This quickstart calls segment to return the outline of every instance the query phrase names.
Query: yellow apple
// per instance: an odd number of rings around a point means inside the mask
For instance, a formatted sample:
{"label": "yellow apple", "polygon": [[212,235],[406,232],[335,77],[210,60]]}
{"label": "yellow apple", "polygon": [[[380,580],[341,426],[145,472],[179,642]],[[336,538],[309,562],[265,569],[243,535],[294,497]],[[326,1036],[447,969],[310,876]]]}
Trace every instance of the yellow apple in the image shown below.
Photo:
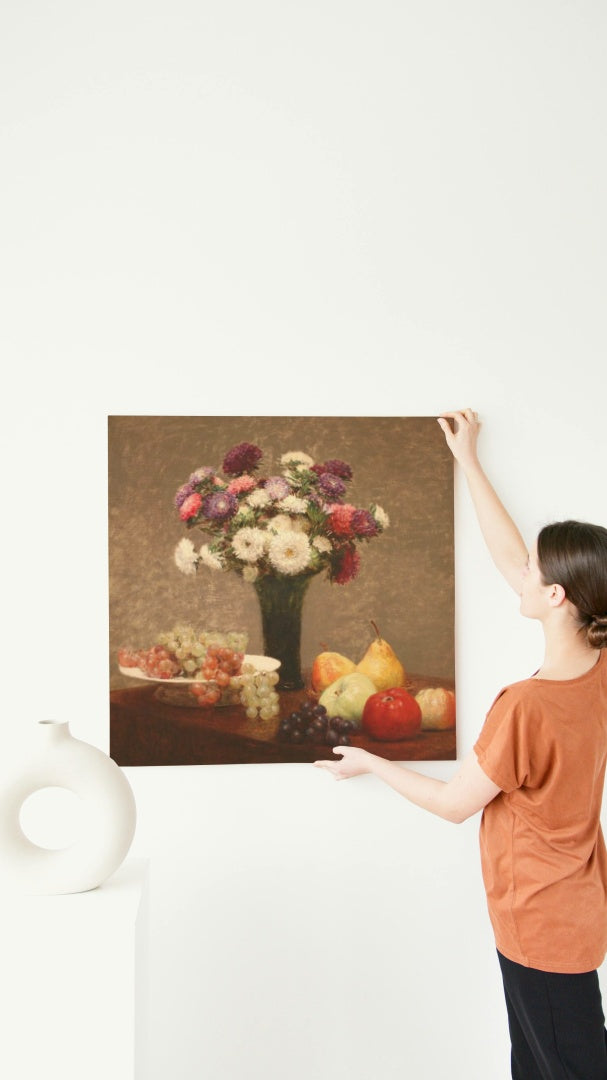
{"label": "yellow apple", "polygon": [[455,696],[452,691],[439,687],[429,687],[421,690],[415,695],[422,712],[422,730],[446,730],[454,728],[456,715],[455,702]]}

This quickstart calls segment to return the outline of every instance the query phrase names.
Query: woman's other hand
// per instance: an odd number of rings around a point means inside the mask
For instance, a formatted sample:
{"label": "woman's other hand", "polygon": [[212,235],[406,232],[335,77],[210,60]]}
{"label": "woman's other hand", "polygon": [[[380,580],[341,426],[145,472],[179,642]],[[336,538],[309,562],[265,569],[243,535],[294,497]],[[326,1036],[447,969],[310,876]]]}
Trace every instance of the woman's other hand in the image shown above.
{"label": "woman's other hand", "polygon": [[[480,424],[477,413],[470,408],[459,411],[445,412],[438,418],[438,422],[444,432],[447,444],[457,461],[464,469],[477,463],[478,459],[476,446],[480,428]],[[453,429],[449,423],[450,418],[453,422]]]}
{"label": "woman's other hand", "polygon": [[314,762],[314,766],[325,770],[333,775],[334,779],[341,780],[350,778],[370,772],[373,755],[363,749],[358,747],[338,745],[332,748],[335,755],[342,755],[341,760],[318,760]]}

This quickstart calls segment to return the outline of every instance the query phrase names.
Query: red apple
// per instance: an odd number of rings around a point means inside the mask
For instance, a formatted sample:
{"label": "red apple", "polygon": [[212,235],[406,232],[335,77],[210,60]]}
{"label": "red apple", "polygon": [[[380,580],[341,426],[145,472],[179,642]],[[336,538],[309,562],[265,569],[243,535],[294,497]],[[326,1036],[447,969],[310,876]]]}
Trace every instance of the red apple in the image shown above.
{"label": "red apple", "polygon": [[455,696],[452,691],[439,687],[430,687],[420,690],[416,695],[416,700],[420,706],[422,714],[422,730],[446,730],[455,727]]}
{"label": "red apple", "polygon": [[362,729],[373,738],[384,741],[395,741],[415,736],[420,731],[422,715],[420,706],[413,696],[401,687],[397,687],[376,693],[368,698],[362,714]]}

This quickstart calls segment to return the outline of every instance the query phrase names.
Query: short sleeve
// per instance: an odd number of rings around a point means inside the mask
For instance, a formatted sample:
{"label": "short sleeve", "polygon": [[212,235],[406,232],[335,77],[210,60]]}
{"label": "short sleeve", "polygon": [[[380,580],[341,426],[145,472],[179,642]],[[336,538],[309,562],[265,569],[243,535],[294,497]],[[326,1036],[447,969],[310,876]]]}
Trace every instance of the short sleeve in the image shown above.
{"label": "short sleeve", "polygon": [[528,778],[530,769],[528,732],[529,720],[521,703],[511,689],[507,688],[499,693],[489,710],[482,729],[474,747],[478,762],[487,776],[505,792],[510,792],[523,786]]}

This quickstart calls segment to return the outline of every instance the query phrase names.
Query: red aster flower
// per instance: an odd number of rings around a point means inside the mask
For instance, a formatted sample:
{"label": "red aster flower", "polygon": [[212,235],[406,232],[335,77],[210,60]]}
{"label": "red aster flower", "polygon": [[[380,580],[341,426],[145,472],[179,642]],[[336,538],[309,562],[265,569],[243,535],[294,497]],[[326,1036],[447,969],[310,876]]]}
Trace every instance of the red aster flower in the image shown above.
{"label": "red aster flower", "polygon": [[331,505],[328,521],[329,530],[336,535],[349,537],[353,536],[352,523],[352,518],[356,511],[356,507],[350,504],[335,504]]}
{"label": "red aster flower", "polygon": [[348,546],[342,550],[337,568],[331,576],[333,582],[339,584],[345,584],[350,582],[357,576],[360,566],[360,556],[354,547]]}

